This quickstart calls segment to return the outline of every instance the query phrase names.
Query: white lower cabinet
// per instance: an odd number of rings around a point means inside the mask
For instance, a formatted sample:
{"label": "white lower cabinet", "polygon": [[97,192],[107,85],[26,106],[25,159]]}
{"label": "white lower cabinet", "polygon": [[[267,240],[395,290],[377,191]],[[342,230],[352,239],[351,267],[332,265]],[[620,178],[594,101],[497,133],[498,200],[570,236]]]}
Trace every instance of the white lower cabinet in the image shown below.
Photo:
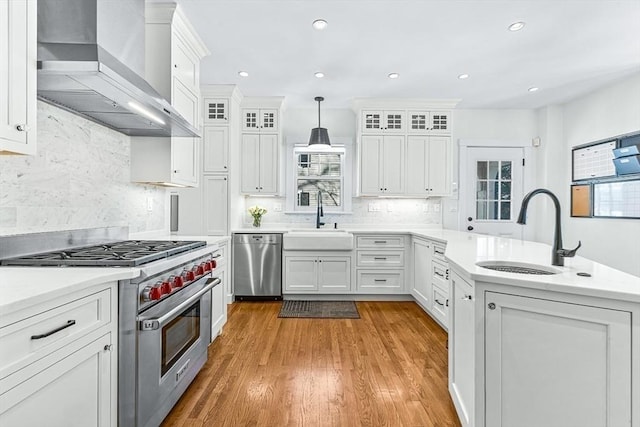
{"label": "white lower cabinet", "polygon": [[117,284],[113,282],[100,285],[25,309],[2,318],[0,327],[0,426],[26,426],[76,427],[95,426],[104,427],[117,426]]}
{"label": "white lower cabinet", "polygon": [[65,356],[60,355],[58,361],[43,369],[0,396],[0,425],[31,427],[41,426],[62,427],[110,426],[115,426],[116,422],[109,409],[112,404],[111,387],[112,358],[118,357],[114,352],[105,350],[114,341],[110,333]]}
{"label": "white lower cabinet", "polygon": [[486,426],[497,427],[519,426],[523,427],[610,426],[630,426],[632,398],[639,399],[631,391],[632,366],[631,335],[631,312],[494,292],[485,292],[485,342]]}
{"label": "white lower cabinet", "polygon": [[204,230],[206,235],[228,235],[228,180],[226,175],[205,175],[202,177],[203,183],[203,195],[202,199],[204,204]]}
{"label": "white lower cabinet", "polygon": [[360,293],[375,294],[400,294],[404,293],[404,270],[392,270],[388,271],[380,270],[366,270],[358,269],[357,274],[357,289]]}
{"label": "white lower cabinet", "polygon": [[477,427],[563,427],[640,426],[640,405],[637,399],[640,388],[640,375],[634,367],[640,366],[639,326],[634,320],[640,313],[637,304],[621,301],[467,280],[454,270],[451,275],[452,302],[449,333],[449,390],[462,425]]}
{"label": "white lower cabinet", "polygon": [[221,283],[212,289],[212,326],[211,341],[213,342],[222,332],[223,327],[226,323],[227,317],[226,290],[226,269],[221,269],[223,270],[214,274],[221,279]]}
{"label": "white lower cabinet", "polygon": [[431,306],[432,293],[431,276],[431,245],[429,241],[421,239],[414,238],[412,242],[412,281],[411,294],[426,312]]}
{"label": "white lower cabinet", "polygon": [[475,296],[473,286],[456,273],[452,271],[451,280],[451,297],[453,302],[450,319],[448,344],[449,352],[449,391],[463,427],[474,426],[475,370],[475,354],[474,347],[475,343],[476,325],[474,314]]}
{"label": "white lower cabinet", "polygon": [[351,291],[351,256],[335,256],[289,255],[285,254],[284,259],[284,269],[283,288],[285,292],[294,293],[304,292],[323,293],[343,293]]}

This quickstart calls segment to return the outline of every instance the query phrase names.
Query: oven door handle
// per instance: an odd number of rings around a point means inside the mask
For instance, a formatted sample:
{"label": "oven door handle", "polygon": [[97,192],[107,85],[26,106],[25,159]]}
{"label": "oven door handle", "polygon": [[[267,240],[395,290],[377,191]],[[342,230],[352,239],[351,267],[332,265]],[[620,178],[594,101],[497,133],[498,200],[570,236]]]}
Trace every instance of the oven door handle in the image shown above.
{"label": "oven door handle", "polygon": [[141,318],[139,321],[139,328],[141,331],[156,330],[161,328],[166,323],[174,318],[178,314],[202,297],[202,296],[213,288],[221,283],[221,279],[217,277],[215,278],[209,278],[205,284],[205,287],[185,301],[178,305],[162,316],[157,318]]}

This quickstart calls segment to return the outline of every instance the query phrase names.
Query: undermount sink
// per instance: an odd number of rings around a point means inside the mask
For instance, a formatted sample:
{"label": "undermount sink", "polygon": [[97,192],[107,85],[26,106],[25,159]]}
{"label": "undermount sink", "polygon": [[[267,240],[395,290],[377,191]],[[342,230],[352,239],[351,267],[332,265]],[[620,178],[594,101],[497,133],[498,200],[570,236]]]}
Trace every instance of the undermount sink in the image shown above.
{"label": "undermount sink", "polygon": [[343,229],[325,228],[303,228],[301,229],[293,229],[288,232],[291,233],[305,232],[314,233],[330,233],[339,232],[344,233],[347,231]]}
{"label": "undermount sink", "polygon": [[342,230],[327,230],[310,229],[306,230],[296,230],[283,234],[283,250],[352,250],[354,241],[353,234]]}
{"label": "undermount sink", "polygon": [[477,266],[496,271],[521,274],[540,275],[551,275],[560,273],[561,271],[553,268],[541,265],[517,262],[496,260],[494,261],[484,261],[476,263]]}

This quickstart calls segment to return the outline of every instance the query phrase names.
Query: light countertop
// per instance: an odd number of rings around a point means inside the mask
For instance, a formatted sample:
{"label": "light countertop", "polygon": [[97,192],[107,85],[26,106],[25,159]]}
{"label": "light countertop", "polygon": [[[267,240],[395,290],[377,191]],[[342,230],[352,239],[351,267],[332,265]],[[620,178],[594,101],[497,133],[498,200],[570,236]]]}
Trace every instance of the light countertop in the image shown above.
{"label": "light countertop", "polygon": [[[578,256],[565,259],[565,267],[551,266],[551,247],[546,244],[436,228],[367,228],[344,228],[356,234],[406,234],[446,243],[445,255],[451,264],[472,280],[534,288],[574,294],[623,300],[640,303],[640,278]],[[139,268],[104,268],[0,267],[0,317],[14,311],[98,284],[137,277],[140,273]],[[541,276],[499,272],[476,266],[477,261],[500,260],[542,265],[559,270],[559,274]],[[227,243],[229,236],[178,236],[165,234],[153,238],[180,240],[206,240],[210,245]],[[285,228],[275,230],[261,228],[259,232],[288,232]],[[577,272],[590,273],[591,277],[578,277]],[[256,229],[242,229],[233,232],[256,232]]]}
{"label": "light countertop", "polygon": [[[438,228],[402,227],[377,228],[351,227],[346,226],[340,229],[356,234],[406,234],[446,243],[445,256],[449,262],[461,270],[464,276],[471,280],[519,286],[575,294],[636,302],[640,303],[640,278],[579,256],[565,259],[565,267],[551,266],[551,246],[546,244],[516,239],[511,239]],[[547,275],[535,275],[501,272],[479,267],[476,262],[496,260],[539,265],[557,270],[559,274]],[[281,228],[240,229],[233,232],[287,233],[291,229]],[[591,274],[591,278],[578,276],[578,272]]]}
{"label": "light countertop", "polygon": [[[113,281],[131,279],[140,276],[140,268],[120,267],[116,268],[88,267],[38,267],[4,266],[0,268],[0,326],[2,322],[2,317],[16,311],[96,285]],[[208,245],[218,245],[225,244],[231,238],[227,236],[180,236],[161,233],[151,236],[145,234],[144,239],[155,240],[181,240],[206,241]]]}
{"label": "light countertop", "polygon": [[83,267],[31,267],[7,266],[0,267],[0,326],[2,322],[1,317],[13,312],[96,285],[109,282],[134,278],[140,275],[140,268],[105,268]]}

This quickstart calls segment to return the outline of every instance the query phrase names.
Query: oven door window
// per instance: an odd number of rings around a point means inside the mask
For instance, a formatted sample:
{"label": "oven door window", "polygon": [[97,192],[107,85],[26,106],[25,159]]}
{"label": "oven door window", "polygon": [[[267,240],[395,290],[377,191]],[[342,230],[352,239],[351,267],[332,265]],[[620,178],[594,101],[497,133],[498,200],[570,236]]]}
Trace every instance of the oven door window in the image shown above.
{"label": "oven door window", "polygon": [[162,354],[161,373],[163,377],[178,360],[200,337],[200,321],[201,309],[199,300],[176,317],[162,328]]}

